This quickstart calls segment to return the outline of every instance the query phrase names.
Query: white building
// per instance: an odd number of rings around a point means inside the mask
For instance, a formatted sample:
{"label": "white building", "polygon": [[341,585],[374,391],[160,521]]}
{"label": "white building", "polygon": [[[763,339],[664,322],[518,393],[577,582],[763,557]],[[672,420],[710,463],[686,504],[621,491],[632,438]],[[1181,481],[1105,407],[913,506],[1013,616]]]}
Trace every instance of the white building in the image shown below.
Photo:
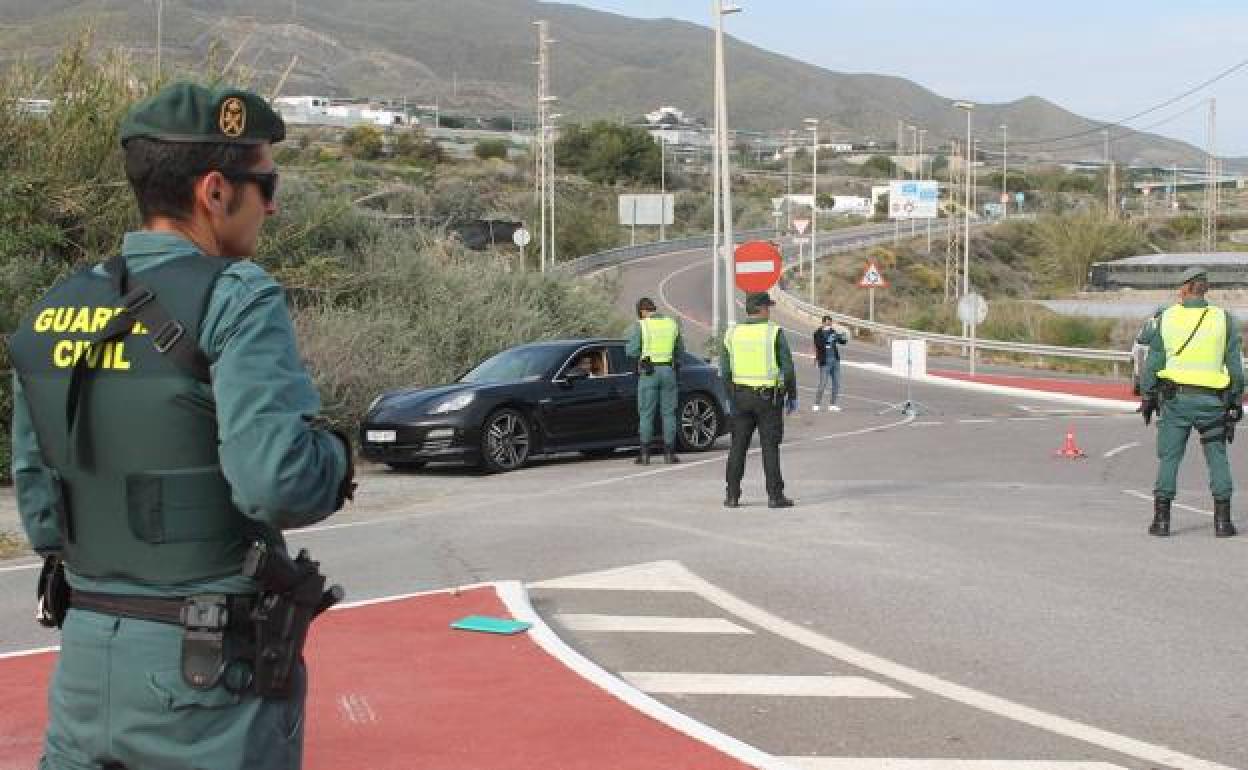
{"label": "white building", "polygon": [[344,105],[334,105],[328,97],[316,96],[296,96],[292,97],[280,97],[274,101],[274,105],[285,121],[294,124],[329,125],[345,127],[368,124],[384,127],[397,126],[418,122],[405,117],[403,113],[398,111],[373,109],[367,105],[352,104]]}

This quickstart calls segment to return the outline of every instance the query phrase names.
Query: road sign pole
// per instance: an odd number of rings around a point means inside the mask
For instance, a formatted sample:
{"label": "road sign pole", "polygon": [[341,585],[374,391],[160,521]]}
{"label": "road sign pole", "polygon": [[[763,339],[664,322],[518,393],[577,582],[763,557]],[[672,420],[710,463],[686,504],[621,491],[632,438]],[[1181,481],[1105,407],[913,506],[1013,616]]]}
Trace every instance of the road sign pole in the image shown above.
{"label": "road sign pole", "polygon": [[874,321],[874,304],[875,288],[871,287],[868,291],[869,302],[868,307],[868,320],[873,323]]}

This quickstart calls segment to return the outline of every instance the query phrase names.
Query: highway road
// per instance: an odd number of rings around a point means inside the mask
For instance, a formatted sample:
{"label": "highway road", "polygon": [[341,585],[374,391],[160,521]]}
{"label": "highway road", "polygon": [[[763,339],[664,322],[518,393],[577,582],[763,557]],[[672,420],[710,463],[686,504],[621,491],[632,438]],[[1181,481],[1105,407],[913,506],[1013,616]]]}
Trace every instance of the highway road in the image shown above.
{"label": "highway road", "polygon": [[[636,466],[627,452],[605,460],[555,457],[513,474],[486,477],[460,468],[436,468],[412,475],[367,467],[355,506],[323,524],[291,535],[358,599],[499,579],[526,581],[538,611],[568,643],[601,666],[683,713],[802,768],[912,769],[1248,768],[1247,642],[1248,536],[1217,541],[1197,444],[1183,467],[1172,539],[1146,536],[1154,468],[1153,435],[1134,414],[919,383],[913,395],[929,409],[916,417],[881,411],[904,398],[903,382],[868,368],[847,367],[841,413],[809,412],[815,373],[809,357],[799,356],[804,410],[788,420],[782,460],[793,510],[767,509],[758,459],[750,458],[742,509],[723,509],[725,438],[716,450],[675,465]],[[691,340],[703,336],[710,290],[708,255],[703,250],[651,258],[620,270],[622,307],[646,293],[682,317]],[[0,565],[0,652],[56,643],[30,623],[31,564],[20,560]],[[1053,457],[1069,430],[1089,456],[1081,461]],[[851,344],[848,362],[881,361],[881,352]],[[794,326],[793,346],[804,351],[809,329]],[[1233,469],[1243,479],[1247,461],[1236,448]]]}

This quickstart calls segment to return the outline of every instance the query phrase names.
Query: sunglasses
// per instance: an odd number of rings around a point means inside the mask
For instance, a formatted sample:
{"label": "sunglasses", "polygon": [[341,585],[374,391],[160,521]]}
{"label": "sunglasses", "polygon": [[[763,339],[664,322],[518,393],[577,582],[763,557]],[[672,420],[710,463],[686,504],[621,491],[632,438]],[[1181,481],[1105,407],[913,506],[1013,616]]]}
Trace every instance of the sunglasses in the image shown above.
{"label": "sunglasses", "polygon": [[264,172],[246,171],[221,171],[222,176],[233,183],[251,182],[257,185],[265,201],[271,203],[274,199],[277,191],[279,176],[278,170]]}

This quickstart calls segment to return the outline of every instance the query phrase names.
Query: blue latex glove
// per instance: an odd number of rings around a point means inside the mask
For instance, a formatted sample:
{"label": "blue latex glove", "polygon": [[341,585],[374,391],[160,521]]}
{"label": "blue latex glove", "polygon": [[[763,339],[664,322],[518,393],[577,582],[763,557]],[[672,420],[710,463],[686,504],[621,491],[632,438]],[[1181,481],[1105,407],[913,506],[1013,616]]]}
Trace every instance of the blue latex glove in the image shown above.
{"label": "blue latex glove", "polygon": [[798,400],[796,396],[790,397],[786,400],[785,415],[789,416],[795,413],[798,409]]}

